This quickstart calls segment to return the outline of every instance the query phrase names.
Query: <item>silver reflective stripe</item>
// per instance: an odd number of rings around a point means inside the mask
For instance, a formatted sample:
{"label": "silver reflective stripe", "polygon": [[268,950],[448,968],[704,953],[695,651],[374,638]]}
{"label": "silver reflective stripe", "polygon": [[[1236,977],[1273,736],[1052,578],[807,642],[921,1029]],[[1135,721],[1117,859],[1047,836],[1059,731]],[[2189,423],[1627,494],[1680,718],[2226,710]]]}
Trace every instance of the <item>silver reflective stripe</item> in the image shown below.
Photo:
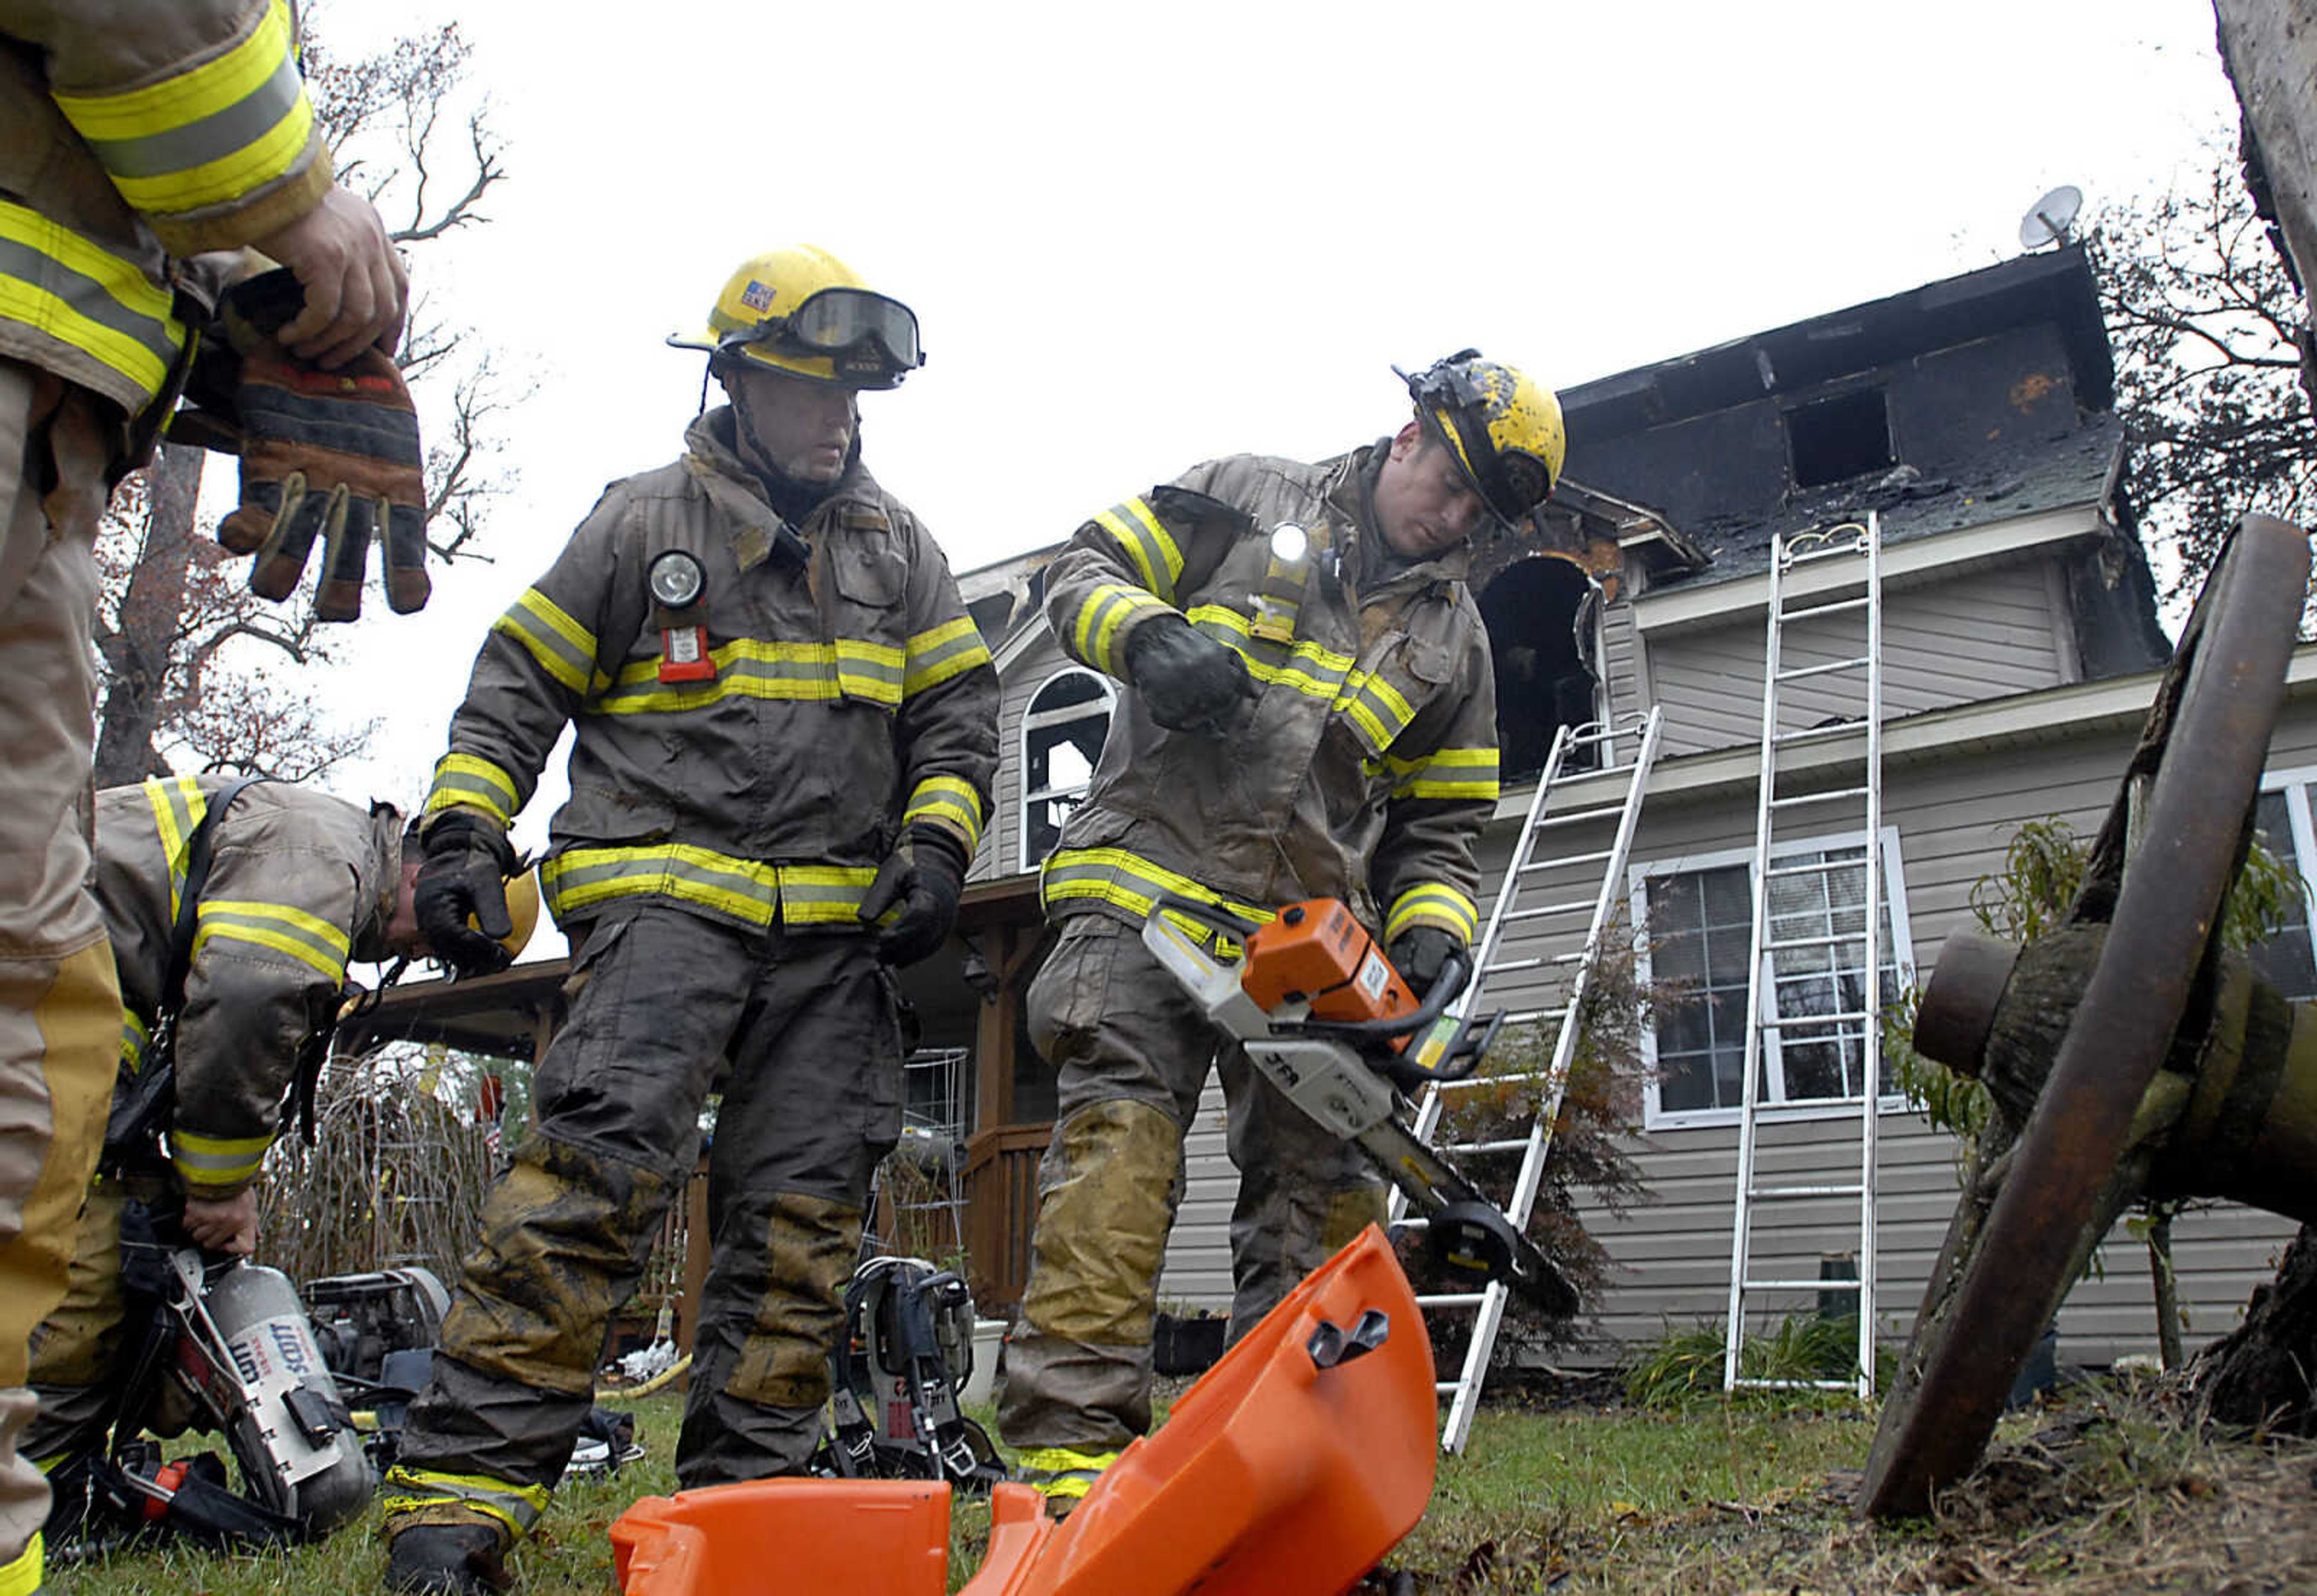
{"label": "silver reflective stripe", "polygon": [[271,76],[244,97],[206,116],[166,130],[138,138],[86,140],[108,172],[117,178],[141,179],[162,177],[236,155],[255,145],[294,110],[303,88],[296,59],[285,54]]}

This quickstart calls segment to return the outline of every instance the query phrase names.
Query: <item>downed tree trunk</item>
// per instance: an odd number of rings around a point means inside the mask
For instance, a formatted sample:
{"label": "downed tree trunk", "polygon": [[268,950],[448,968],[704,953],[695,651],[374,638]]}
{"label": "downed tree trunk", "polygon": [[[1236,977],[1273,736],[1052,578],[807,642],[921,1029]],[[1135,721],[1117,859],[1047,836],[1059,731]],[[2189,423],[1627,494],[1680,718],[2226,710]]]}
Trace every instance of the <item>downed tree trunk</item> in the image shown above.
{"label": "downed tree trunk", "polygon": [[[2220,52],[2241,110],[2247,177],[2259,214],[2270,221],[2308,303],[2317,308],[2317,0],[2214,0]],[[2317,404],[2317,336],[2305,323],[2302,338],[2304,387]]]}
{"label": "downed tree trunk", "polygon": [[2287,1251],[2274,1280],[2255,1288],[2241,1325],[2199,1353],[2192,1377],[2211,1421],[2229,1425],[2300,1436],[2317,1435],[2317,1235],[2305,1224]]}

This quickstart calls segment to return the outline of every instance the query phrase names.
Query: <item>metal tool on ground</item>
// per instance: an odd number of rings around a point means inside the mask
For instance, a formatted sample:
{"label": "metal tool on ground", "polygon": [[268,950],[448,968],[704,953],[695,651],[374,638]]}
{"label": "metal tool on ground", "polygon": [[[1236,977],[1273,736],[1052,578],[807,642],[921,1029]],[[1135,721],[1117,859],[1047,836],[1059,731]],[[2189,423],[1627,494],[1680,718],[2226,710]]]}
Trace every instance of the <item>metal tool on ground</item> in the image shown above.
{"label": "metal tool on ground", "polygon": [[972,1374],[974,1307],[964,1279],[922,1260],[877,1256],[861,1264],[845,1292],[845,1331],[830,1358],[832,1431],[814,1457],[815,1472],[846,1478],[948,1479],[965,1490],[983,1493],[1006,1477],[1006,1468],[982,1426],[962,1415],[957,1399]]}
{"label": "metal tool on ground", "polygon": [[[1543,1071],[1480,1074],[1428,1081],[1416,1105],[1415,1135],[1453,1158],[1519,1152],[1519,1164],[1495,1205],[1508,1226],[1525,1231],[1539,1192],[1580,1033],[1587,996],[1625,888],[1624,872],[1659,746],[1662,712],[1654,707],[1624,722],[1597,722],[1558,727],[1473,958],[1472,982],[1452,1002],[1447,1015],[1460,1020],[1476,1012],[1490,982],[1507,977],[1532,983],[1565,969],[1568,982],[1533,1009],[1508,1012],[1505,1023],[1516,1026],[1551,1019],[1554,1040]],[[1475,1291],[1424,1294],[1418,1300],[1427,1315],[1470,1311],[1474,1319],[1462,1366],[1439,1389],[1450,1400],[1439,1437],[1442,1450],[1460,1454],[1469,1436],[1509,1297],[1504,1282],[1487,1282]],[[1438,1140],[1453,1098],[1467,1091],[1535,1089],[1536,1111],[1524,1134],[1459,1144]],[[1577,780],[1619,781],[1623,794],[1615,802],[1562,803]],[[1394,1228],[1430,1224],[1396,1190],[1390,1213]],[[1566,942],[1575,934],[1579,915],[1587,916],[1578,946],[1550,955],[1534,950],[1539,941]],[[1613,828],[1606,847],[1593,846],[1603,826]],[[1590,896],[1564,896],[1588,882],[1596,884]]]}
{"label": "metal tool on ground", "polygon": [[[1882,1089],[1881,1021],[1886,960],[1882,856],[1882,607],[1879,519],[1871,512],[1865,520],[1773,538],[1769,571],[1742,1082],[1722,1388],[1846,1388],[1870,1401],[1874,1388],[1877,1135]],[[1789,1308],[1845,1293],[1855,1295],[1855,1368],[1846,1378],[1765,1379],[1742,1372],[1741,1349],[1764,1302]],[[1848,1278],[1757,1267],[1755,1233],[1761,1209],[1776,1206],[1788,1227],[1838,1223],[1846,1206],[1856,1226],[1856,1269]],[[1845,1146],[1818,1120],[1804,1148],[1777,1150],[1788,1162],[1775,1176],[1764,1174],[1764,1115],[1784,1107],[1785,1082],[1807,1071],[1838,1088],[1810,1098],[1813,1107],[1846,1108],[1856,1117],[1856,1173],[1821,1168]],[[1856,738],[1860,755],[1833,762],[1811,754]],[[1829,831],[1858,846],[1825,842]]]}
{"label": "metal tool on ground", "polygon": [[1550,1314],[1567,1315],[1577,1307],[1577,1294],[1557,1267],[1457,1169],[1421,1139],[1403,1117],[1410,1097],[1430,1085],[1470,1076],[1498,1031],[1500,1015],[1468,1022],[1445,1013],[1471,974],[1470,959],[1457,955],[1420,1003],[1346,905],[1329,898],[1287,905],[1268,923],[1256,928],[1218,906],[1165,893],[1143,925],[1142,941],[1222,1032],[1242,1045],[1254,1065],[1297,1107],[1337,1137],[1355,1144],[1426,1219],[1429,1252],[1448,1274],[1476,1284],[1498,1282]]}
{"label": "metal tool on ground", "polygon": [[2289,1003],[2248,964],[2219,948],[2220,904],[2241,859],[2311,571],[2308,534],[2270,516],[2241,521],[2185,625],[2074,901],[2060,927],[2023,947],[1970,932],[1949,939],[1924,995],[1915,1036],[1919,1051],[1986,1081],[1996,1104],[1885,1403],[1858,1502],[1868,1516],[1915,1514],[1978,1463],[2019,1367],[2116,1217],[2138,1197],[2225,1196],[2317,1224],[2317,1031],[2305,1003]]}

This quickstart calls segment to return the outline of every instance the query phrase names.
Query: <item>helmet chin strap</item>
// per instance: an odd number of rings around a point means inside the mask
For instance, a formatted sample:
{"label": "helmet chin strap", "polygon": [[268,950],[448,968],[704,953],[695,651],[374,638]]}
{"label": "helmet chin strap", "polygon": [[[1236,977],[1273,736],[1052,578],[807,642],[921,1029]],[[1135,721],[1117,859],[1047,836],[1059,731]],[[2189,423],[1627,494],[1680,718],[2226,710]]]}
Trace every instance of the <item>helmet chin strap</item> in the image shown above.
{"label": "helmet chin strap", "polygon": [[[777,511],[788,521],[797,522],[832,490],[859,458],[861,444],[857,416],[848,449],[836,478],[826,483],[807,481],[785,471],[759,445],[750,413],[746,382],[725,381],[724,386],[735,416],[735,447],[741,459],[763,480]],[[705,381],[703,378],[703,411],[705,403]]]}

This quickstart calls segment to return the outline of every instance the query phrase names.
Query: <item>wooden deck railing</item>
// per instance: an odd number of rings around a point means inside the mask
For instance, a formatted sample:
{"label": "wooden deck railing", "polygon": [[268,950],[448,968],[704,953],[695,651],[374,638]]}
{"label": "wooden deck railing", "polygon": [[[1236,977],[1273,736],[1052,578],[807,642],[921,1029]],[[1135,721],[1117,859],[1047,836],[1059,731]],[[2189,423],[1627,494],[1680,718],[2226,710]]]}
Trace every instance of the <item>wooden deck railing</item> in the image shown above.
{"label": "wooden deck railing", "polygon": [[974,1134],[968,1141],[963,1181],[971,1285],[979,1314],[986,1317],[1010,1317],[1021,1300],[1029,1267],[1031,1233],[1037,1205],[1037,1168],[1051,1133],[1051,1124],[1019,1124],[992,1127]]}

